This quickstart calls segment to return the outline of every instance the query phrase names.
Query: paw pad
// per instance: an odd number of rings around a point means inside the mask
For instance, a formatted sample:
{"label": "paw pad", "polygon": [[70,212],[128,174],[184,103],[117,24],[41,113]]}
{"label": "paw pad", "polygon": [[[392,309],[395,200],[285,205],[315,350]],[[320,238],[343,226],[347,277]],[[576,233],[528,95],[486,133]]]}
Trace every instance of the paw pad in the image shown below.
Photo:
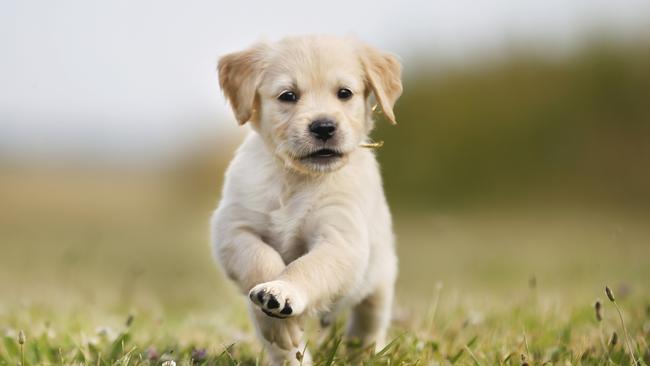
{"label": "paw pad", "polygon": [[276,300],[275,296],[271,295],[267,303],[267,307],[270,309],[274,309],[279,308],[280,303]]}
{"label": "paw pad", "polygon": [[249,297],[253,303],[260,307],[261,310],[268,316],[276,318],[286,318],[290,316],[297,315],[295,309],[296,301],[300,300],[292,293],[290,289],[283,288],[279,286],[273,286],[269,283],[256,286],[249,292]]}

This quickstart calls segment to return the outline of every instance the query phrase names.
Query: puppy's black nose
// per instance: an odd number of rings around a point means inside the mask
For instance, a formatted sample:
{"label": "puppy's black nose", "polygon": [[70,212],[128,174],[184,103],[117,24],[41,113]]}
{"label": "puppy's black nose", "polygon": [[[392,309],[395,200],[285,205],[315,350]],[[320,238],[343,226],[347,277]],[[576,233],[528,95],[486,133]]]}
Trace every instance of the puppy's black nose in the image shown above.
{"label": "puppy's black nose", "polygon": [[331,138],[335,134],[336,128],[336,123],[330,120],[324,119],[320,119],[322,120],[317,120],[313,122],[309,125],[309,130],[311,134],[319,140],[326,141]]}

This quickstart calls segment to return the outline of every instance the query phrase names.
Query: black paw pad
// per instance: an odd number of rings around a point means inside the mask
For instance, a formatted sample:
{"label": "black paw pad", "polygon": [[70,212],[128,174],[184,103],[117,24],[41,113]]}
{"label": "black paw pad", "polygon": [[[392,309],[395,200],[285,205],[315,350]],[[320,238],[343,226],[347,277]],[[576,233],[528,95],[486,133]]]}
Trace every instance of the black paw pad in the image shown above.
{"label": "black paw pad", "polygon": [[287,302],[284,307],[280,312],[282,314],[286,315],[290,315],[292,312],[293,311],[290,305]]}
{"label": "black paw pad", "polygon": [[258,292],[256,297],[259,302],[259,303],[263,304],[264,302],[264,293],[265,292],[261,291],[259,292]]}
{"label": "black paw pad", "polygon": [[274,295],[270,295],[266,306],[270,309],[274,309],[279,308],[280,305]]}

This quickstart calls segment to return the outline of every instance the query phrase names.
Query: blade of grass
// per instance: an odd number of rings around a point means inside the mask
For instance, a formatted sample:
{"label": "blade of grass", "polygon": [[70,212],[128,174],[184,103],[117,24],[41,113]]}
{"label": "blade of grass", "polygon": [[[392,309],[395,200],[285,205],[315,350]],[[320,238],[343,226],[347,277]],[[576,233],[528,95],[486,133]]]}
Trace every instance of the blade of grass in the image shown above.
{"label": "blade of grass", "polygon": [[330,366],[333,364],[335,356],[340,345],[342,341],[342,337],[339,337],[335,342],[332,348],[329,353],[327,358],[324,364],[326,366]]}

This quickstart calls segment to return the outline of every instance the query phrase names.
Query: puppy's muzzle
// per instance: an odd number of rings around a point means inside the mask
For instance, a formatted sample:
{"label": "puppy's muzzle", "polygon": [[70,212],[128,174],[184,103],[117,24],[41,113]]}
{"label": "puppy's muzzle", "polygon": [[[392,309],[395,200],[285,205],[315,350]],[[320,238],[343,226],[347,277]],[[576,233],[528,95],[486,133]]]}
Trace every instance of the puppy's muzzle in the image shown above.
{"label": "puppy's muzzle", "polygon": [[309,131],[312,136],[317,139],[321,141],[325,142],[331,138],[336,134],[337,125],[334,121],[327,119],[320,119],[313,122],[309,125]]}

